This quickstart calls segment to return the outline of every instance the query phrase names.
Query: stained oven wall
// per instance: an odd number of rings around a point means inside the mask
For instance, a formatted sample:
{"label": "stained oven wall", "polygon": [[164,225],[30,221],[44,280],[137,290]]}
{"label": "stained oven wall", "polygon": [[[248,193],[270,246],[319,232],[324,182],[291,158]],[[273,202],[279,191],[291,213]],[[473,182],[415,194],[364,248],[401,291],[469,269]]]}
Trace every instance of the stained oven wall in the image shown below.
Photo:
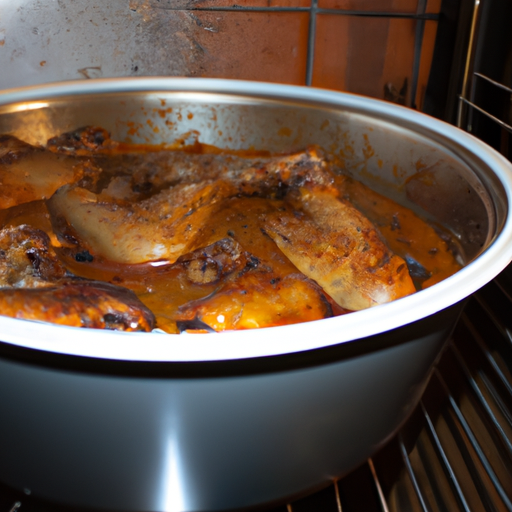
{"label": "stained oven wall", "polygon": [[423,105],[441,11],[441,0],[243,0],[179,0],[74,0],[0,0],[0,89],[61,80],[124,76],[163,75],[246,79],[321,87],[352,92],[389,100],[419,108]]}

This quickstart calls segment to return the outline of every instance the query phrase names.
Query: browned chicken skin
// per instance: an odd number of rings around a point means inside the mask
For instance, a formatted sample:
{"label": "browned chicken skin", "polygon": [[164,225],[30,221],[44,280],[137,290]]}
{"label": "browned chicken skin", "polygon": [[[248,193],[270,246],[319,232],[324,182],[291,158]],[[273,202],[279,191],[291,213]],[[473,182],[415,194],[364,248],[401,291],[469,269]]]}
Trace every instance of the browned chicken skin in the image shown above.
{"label": "browned chicken skin", "polygon": [[87,176],[95,173],[95,168],[88,161],[67,156],[55,154],[42,148],[29,145],[11,136],[1,135],[0,140],[0,209],[8,208],[20,204],[51,197],[56,190],[65,184],[74,183]]}
{"label": "browned chicken skin", "polygon": [[257,328],[291,324],[326,318],[332,316],[332,310],[320,287],[301,274],[290,274],[281,279],[271,272],[257,269],[248,271],[231,280],[227,280],[221,287],[212,294],[204,298],[184,304],[178,310],[177,321],[185,331],[191,326],[192,330],[197,328],[196,320],[216,331]]}
{"label": "browned chicken skin", "polygon": [[[389,199],[381,197],[374,208],[375,197],[370,190],[365,203],[365,186],[359,189],[337,174],[317,147],[286,155],[224,152],[198,144],[181,152],[117,143],[102,128],[86,127],[52,138],[45,149],[33,147],[12,138],[0,138],[0,173],[7,175],[21,162],[39,161],[39,169],[54,169],[47,180],[43,171],[21,182],[22,189],[37,190],[25,196],[6,189],[15,199],[13,205],[49,196],[44,186],[32,187],[32,182],[49,182],[53,195],[38,207],[48,218],[36,224],[47,231],[58,250],[53,249],[46,234],[26,226],[0,232],[0,313],[79,326],[133,330],[151,330],[155,325],[169,332],[192,331],[215,331],[273,326],[319,319],[381,304],[413,293],[416,289],[406,265],[417,263],[429,282],[458,269],[456,264],[447,269],[441,268],[450,256],[423,221],[396,209]],[[399,235],[391,244],[407,261],[391,252],[375,226],[389,217],[394,230],[399,218],[404,220],[397,233],[425,232],[435,250],[425,259],[420,248],[402,252]],[[12,224],[30,218],[20,206],[4,211],[1,217]],[[358,199],[375,224],[352,205],[357,189]],[[70,168],[75,175],[59,178],[62,167]]]}
{"label": "browned chicken skin", "polygon": [[55,287],[50,287],[39,289],[0,289],[0,314],[16,318],[51,322],[56,324],[69,326],[130,331],[151,331],[154,327],[154,316],[148,309],[144,307],[133,292],[107,283],[96,281],[73,281],[54,282]]}
{"label": "browned chicken skin", "polygon": [[69,275],[51,247],[48,235],[42,231],[22,225],[14,228],[5,228],[0,231],[0,313],[10,317],[52,322],[57,324],[81,327],[104,328],[131,331],[149,331],[154,327],[155,321],[153,313],[143,305],[132,291],[111,284],[98,281],[89,281]]}
{"label": "browned chicken skin", "polygon": [[351,205],[337,198],[331,190],[323,190],[318,187],[311,189],[301,188],[292,202],[294,209],[280,211],[266,217],[264,224],[266,231],[283,252],[297,267],[303,274],[314,280],[341,306],[350,310],[359,310],[385,303],[408,295],[416,291],[404,260],[392,253],[383,242],[373,225],[358,211]]}
{"label": "browned chicken skin", "polygon": [[67,273],[65,268],[58,258],[51,244],[48,236],[45,232],[26,225],[19,226],[0,230],[0,287],[27,288],[36,288],[52,286],[54,282],[65,277]]}

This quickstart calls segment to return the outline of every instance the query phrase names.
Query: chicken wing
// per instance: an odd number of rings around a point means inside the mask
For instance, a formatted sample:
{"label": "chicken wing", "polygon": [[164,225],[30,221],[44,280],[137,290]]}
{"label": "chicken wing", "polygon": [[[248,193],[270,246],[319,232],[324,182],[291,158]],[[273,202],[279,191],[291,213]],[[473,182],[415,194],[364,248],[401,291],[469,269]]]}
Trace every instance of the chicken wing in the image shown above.
{"label": "chicken wing", "polygon": [[74,280],[54,283],[54,287],[34,289],[20,288],[0,289],[0,311],[2,315],[18,318],[51,322],[57,324],[70,326],[129,331],[151,331],[154,327],[155,323],[153,314],[141,303],[134,293],[129,290],[102,282]]}
{"label": "chicken wing", "polygon": [[11,317],[45,321],[72,326],[114,329],[132,331],[149,331],[155,326],[154,314],[143,305],[132,291],[103,282],[80,279],[69,274],[58,258],[50,244],[49,238],[44,232],[25,225],[0,230],[0,314]]}
{"label": "chicken wing", "polygon": [[268,327],[316,320],[332,316],[332,310],[321,289],[314,282],[299,274],[290,274],[281,279],[271,272],[258,269],[252,269],[228,281],[212,294],[204,298],[184,304],[178,309],[177,322],[181,330],[193,330],[209,328],[214,331]]}

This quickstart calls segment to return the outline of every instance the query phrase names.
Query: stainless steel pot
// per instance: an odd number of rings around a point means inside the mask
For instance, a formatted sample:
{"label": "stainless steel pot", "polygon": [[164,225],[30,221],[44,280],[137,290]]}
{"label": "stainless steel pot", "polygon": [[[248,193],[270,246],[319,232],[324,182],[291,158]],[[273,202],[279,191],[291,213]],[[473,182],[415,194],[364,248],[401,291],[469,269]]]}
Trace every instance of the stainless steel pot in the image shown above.
{"label": "stainless steel pot", "polygon": [[30,142],[44,143],[49,136],[88,124],[99,125],[111,131],[115,139],[157,143],[198,136],[200,141],[222,147],[286,151],[317,143],[344,163],[347,171],[453,230],[467,265],[460,272],[433,287],[395,302],[341,317],[283,327],[208,335],[132,334],[69,328],[0,317],[0,400],[3,420],[0,424],[0,482],[64,504],[116,510],[187,511],[231,509],[275,501],[319,487],[356,467],[387,441],[417,404],[432,368],[459,315],[465,298],[490,280],[509,263],[512,255],[512,229],[509,216],[512,179],[511,164],[479,141],[451,126],[399,106],[356,96],[299,87],[220,80],[142,78],[76,82],[7,91],[0,95],[0,133],[8,132]]}

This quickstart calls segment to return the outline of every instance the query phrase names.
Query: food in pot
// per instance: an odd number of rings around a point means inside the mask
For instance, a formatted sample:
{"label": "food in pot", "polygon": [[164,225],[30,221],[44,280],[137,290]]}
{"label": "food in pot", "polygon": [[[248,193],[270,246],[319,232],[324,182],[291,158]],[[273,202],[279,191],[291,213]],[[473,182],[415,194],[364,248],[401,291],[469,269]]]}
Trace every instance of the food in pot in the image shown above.
{"label": "food in pot", "polygon": [[[374,192],[342,173],[316,147],[288,155],[234,153],[200,145],[181,148],[164,148],[116,143],[100,128],[88,127],[51,138],[45,148],[35,148],[12,137],[0,137],[0,171],[10,178],[12,202],[4,201],[0,219],[5,227],[0,233],[2,243],[0,306],[2,314],[71,325],[128,330],[151,330],[155,325],[166,332],[209,331],[274,326],[319,319],[367,308],[404,297],[461,268],[445,239],[410,210]],[[54,172],[45,174],[51,160]]]}
{"label": "food in pot", "polygon": [[155,326],[154,314],[142,303],[131,290],[100,281],[86,280],[69,274],[58,258],[46,233],[26,225],[0,229],[0,311],[5,315],[17,318],[46,321],[79,327],[106,328],[130,331],[149,331]]}

